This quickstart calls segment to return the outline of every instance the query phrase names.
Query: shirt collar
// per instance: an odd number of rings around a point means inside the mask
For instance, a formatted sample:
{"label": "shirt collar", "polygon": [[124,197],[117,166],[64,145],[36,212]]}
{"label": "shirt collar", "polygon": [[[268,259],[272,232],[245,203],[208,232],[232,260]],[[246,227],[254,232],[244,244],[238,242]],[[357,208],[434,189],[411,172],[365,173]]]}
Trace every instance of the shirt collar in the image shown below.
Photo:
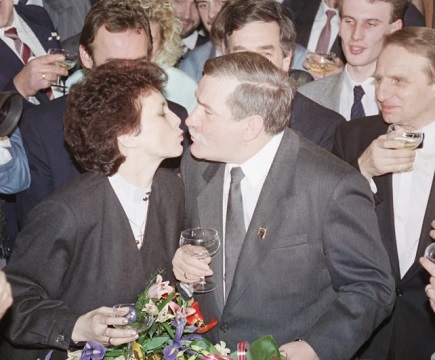
{"label": "shirt collar", "polygon": [[151,185],[145,189],[137,187],[131,184],[120,175],[117,173],[112,176],[108,178],[115,192],[120,199],[121,203],[127,202],[134,203],[141,203],[151,190]]}
{"label": "shirt collar", "polygon": [[253,187],[256,187],[267,175],[274,159],[282,139],[284,132],[274,135],[264,147],[253,156],[241,165],[231,164],[227,164],[226,170],[228,174],[233,167],[241,166],[244,173],[245,177]]}
{"label": "shirt collar", "polygon": [[348,71],[348,64],[346,64],[344,70],[343,88],[346,93],[350,92],[353,93],[353,89],[356,85],[360,85],[363,89],[365,94],[370,100],[375,102],[376,100],[375,89],[375,82],[374,77],[370,77],[361,83],[356,83],[351,77]]}
{"label": "shirt collar", "polygon": [[197,30],[194,31],[194,32],[187,37],[182,39],[183,44],[190,50],[194,49],[196,45],[199,34]]}

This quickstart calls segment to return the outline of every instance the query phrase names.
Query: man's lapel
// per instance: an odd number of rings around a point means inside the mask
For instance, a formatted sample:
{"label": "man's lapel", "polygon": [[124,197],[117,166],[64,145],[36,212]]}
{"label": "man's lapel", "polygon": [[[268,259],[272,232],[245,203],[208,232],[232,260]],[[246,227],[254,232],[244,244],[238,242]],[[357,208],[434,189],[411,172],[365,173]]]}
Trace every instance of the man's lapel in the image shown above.
{"label": "man's lapel", "polygon": [[[205,186],[198,196],[198,206],[199,218],[201,226],[208,226],[216,229],[222,241],[223,233],[222,215],[223,199],[223,189],[225,165],[218,163],[212,163],[208,165],[203,173],[203,178],[205,182]],[[210,265],[214,273],[217,274],[216,278],[221,279],[221,274],[223,274],[223,250],[221,245],[217,254],[214,256]],[[218,282],[218,286],[213,292],[214,297],[220,313],[222,313],[224,305],[224,299],[222,282]]]}
{"label": "man's lapel", "polygon": [[292,205],[294,187],[296,162],[299,149],[299,139],[297,135],[290,130],[286,130],[270,170],[267,176],[261,192],[251,221],[245,237],[244,242],[235,273],[232,287],[226,303],[225,311],[230,311],[233,306],[239,301],[243,294],[255,277],[263,258],[265,258],[271,249],[283,226],[286,226],[284,220],[284,215]]}

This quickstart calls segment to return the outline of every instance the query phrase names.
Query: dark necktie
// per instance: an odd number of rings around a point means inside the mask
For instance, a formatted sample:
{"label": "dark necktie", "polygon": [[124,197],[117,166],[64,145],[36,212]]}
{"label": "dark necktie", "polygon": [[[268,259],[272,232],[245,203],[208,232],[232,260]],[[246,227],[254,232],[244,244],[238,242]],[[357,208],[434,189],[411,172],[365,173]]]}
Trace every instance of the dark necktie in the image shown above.
{"label": "dark necktie", "polygon": [[327,10],[326,12],[327,20],[325,25],[320,34],[316,49],[316,53],[327,53],[328,51],[331,34],[331,20],[336,14],[336,12],[332,10]]}
{"label": "dark necktie", "polygon": [[231,169],[231,182],[229,191],[226,220],[225,243],[225,288],[226,298],[227,298],[232,285],[233,279],[239,256],[246,233],[244,221],[243,202],[240,183],[245,176],[240,166]]}
{"label": "dark necktie", "polygon": [[16,28],[11,28],[5,31],[5,36],[13,40],[15,45],[16,50],[24,64],[28,64],[27,63],[31,55],[33,55],[29,47],[24,43],[21,40],[18,36]]}
{"label": "dark necktie", "polygon": [[363,88],[359,85],[354,87],[354,102],[351,109],[351,119],[355,119],[365,117],[365,114],[363,106],[362,101],[361,101],[365,93]]}

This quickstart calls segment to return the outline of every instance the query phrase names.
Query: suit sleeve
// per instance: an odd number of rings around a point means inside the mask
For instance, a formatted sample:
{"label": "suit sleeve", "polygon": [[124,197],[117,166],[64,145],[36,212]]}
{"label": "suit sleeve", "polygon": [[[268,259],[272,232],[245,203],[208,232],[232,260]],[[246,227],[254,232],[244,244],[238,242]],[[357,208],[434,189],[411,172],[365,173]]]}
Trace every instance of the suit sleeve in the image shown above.
{"label": "suit sleeve", "polygon": [[67,204],[57,201],[47,201],[38,206],[30,215],[28,226],[20,233],[9,264],[6,269],[7,277],[11,284],[14,296],[14,301],[10,315],[12,320],[8,324],[5,334],[10,341],[16,345],[36,347],[49,347],[67,349],[70,345],[72,330],[79,316],[71,311],[64,303],[62,299],[62,290],[67,285],[65,279],[70,272],[69,265],[74,254],[74,241],[76,237],[76,227],[74,214]]}
{"label": "suit sleeve", "polygon": [[20,130],[16,129],[10,138],[11,147],[7,148],[10,152],[11,158],[8,162],[0,166],[0,193],[5,194],[13,194],[24,190],[30,186],[30,174],[29,167],[22,140]]}
{"label": "suit sleeve", "polygon": [[307,332],[302,336],[314,349],[321,359],[348,359],[352,357],[357,349],[368,339],[374,330],[392,311],[395,297],[394,290],[394,281],[392,277],[387,253],[381,242],[372,197],[366,180],[356,172],[351,171],[341,178],[332,192],[328,204],[324,221],[323,236],[323,245],[326,263],[334,290],[338,295],[329,308]]}

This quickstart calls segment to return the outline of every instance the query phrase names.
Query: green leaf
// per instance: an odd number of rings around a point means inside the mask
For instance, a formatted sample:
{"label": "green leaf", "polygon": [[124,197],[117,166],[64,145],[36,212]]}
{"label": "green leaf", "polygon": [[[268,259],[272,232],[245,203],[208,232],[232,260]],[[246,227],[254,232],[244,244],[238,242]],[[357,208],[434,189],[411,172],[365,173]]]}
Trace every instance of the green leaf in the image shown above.
{"label": "green leaf", "polygon": [[169,336],[160,336],[158,337],[154,337],[153,339],[149,340],[148,340],[143,344],[141,344],[142,348],[143,348],[144,352],[147,352],[158,348],[165,344],[170,340]]}
{"label": "green leaf", "polygon": [[275,341],[272,336],[268,335],[261,338],[252,343],[249,350],[247,354],[247,360],[270,360],[274,359],[278,360],[281,359],[281,355],[279,351],[278,347]]}

